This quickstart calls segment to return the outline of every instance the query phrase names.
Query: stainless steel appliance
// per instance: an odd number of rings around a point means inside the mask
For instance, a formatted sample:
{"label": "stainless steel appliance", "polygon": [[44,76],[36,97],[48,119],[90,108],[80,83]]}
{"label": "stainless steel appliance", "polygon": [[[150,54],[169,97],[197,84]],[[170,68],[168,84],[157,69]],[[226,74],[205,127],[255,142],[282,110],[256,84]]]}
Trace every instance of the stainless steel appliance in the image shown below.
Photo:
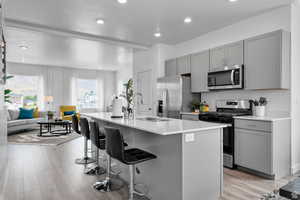
{"label": "stainless steel appliance", "polygon": [[252,108],[251,103],[247,100],[217,100],[216,105],[216,112],[212,112],[202,113],[199,114],[199,120],[211,122],[224,123],[231,124],[231,127],[227,127],[223,129],[223,158],[224,166],[230,168],[235,168],[234,161],[234,121],[233,117],[236,116],[248,115],[252,115]]}
{"label": "stainless steel appliance", "polygon": [[244,87],[244,69],[243,65],[236,65],[232,67],[224,67],[224,69],[216,71],[208,72],[208,89],[211,90],[236,89],[240,89]]}
{"label": "stainless steel appliance", "polygon": [[157,109],[158,116],[164,117],[175,118],[180,119],[180,112],[191,112],[190,104],[193,99],[200,100],[200,94],[191,94],[191,76],[171,76],[169,77],[165,77],[157,79],[157,86],[158,96],[157,94],[158,111]]}

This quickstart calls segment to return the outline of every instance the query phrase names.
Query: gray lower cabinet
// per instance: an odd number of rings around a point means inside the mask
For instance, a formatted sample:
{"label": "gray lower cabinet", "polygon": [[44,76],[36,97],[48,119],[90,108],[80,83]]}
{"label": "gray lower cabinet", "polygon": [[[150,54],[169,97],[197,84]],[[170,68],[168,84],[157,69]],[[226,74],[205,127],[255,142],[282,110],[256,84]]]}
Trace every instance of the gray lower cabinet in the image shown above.
{"label": "gray lower cabinet", "polygon": [[260,172],[267,174],[272,174],[271,167],[271,132],[266,132],[251,130],[236,128],[235,130],[236,138],[235,143],[236,141],[236,163],[240,166]]}
{"label": "gray lower cabinet", "polygon": [[176,59],[171,59],[166,61],[165,62],[165,76],[173,76],[177,75],[177,70]]}
{"label": "gray lower cabinet", "polygon": [[209,52],[208,50],[203,52],[191,55],[191,90],[193,93],[204,92],[208,91],[207,84],[207,76],[209,69]]}
{"label": "gray lower cabinet", "polygon": [[178,75],[184,74],[188,74],[191,73],[190,62],[190,55],[186,55],[188,56],[184,56],[177,58],[176,58],[177,74]]}
{"label": "gray lower cabinet", "polygon": [[235,119],[235,164],[240,167],[242,167],[257,173],[268,177],[277,179],[286,176],[290,174],[291,165],[290,154],[291,156],[290,147],[290,120],[266,121],[262,121],[239,119]]}
{"label": "gray lower cabinet", "polygon": [[191,114],[181,114],[181,119],[186,120],[199,121],[199,115]]}
{"label": "gray lower cabinet", "polygon": [[245,57],[245,89],[288,89],[290,86],[290,80],[289,76],[290,70],[290,33],[280,30],[278,31],[272,32],[245,40],[245,47],[244,51]]}

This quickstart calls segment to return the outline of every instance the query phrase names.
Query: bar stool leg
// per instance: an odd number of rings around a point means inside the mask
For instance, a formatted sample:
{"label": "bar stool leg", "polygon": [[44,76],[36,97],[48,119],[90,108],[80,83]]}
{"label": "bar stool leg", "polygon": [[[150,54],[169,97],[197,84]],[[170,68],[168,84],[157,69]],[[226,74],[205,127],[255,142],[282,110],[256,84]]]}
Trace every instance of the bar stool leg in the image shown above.
{"label": "bar stool leg", "polygon": [[130,173],[130,179],[129,194],[129,200],[133,200],[134,190],[134,179],[135,171],[134,173],[135,167],[134,165],[130,165],[129,167]]}
{"label": "bar stool leg", "polygon": [[97,150],[95,152],[95,158],[96,162],[94,166],[90,167],[88,167],[86,168],[84,173],[90,175],[100,175],[105,173],[105,169],[99,165],[99,150],[97,147]]}
{"label": "bar stool leg", "polygon": [[146,196],[147,195],[143,193],[136,190],[135,187],[135,174],[136,166],[134,165],[129,165],[130,176],[129,191],[129,200],[138,200],[136,199],[150,200],[150,198]]}
{"label": "bar stool leg", "polygon": [[75,160],[75,163],[78,164],[85,164],[83,165],[89,164],[95,162],[95,160],[91,158],[88,157],[87,152],[87,139],[88,138],[84,137],[84,158],[80,158]]}
{"label": "bar stool leg", "polygon": [[106,176],[105,180],[96,182],[97,183],[93,184],[93,188],[99,191],[104,192],[109,192],[111,191],[110,184],[110,176],[111,162],[111,158],[112,157],[108,156],[107,161],[107,165]]}
{"label": "bar stool leg", "polygon": [[105,179],[102,181],[97,181],[94,185],[93,183],[93,188],[101,192],[109,192],[119,190],[124,186],[124,181],[118,178],[112,176],[111,173],[111,157],[109,156],[108,155],[107,162],[106,176]]}

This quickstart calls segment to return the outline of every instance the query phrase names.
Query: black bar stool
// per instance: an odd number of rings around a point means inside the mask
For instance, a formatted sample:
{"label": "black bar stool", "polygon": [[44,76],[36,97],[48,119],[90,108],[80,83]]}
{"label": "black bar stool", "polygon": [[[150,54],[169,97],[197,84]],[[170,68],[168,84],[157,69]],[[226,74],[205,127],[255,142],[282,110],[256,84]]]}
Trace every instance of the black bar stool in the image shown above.
{"label": "black bar stool", "polygon": [[[79,122],[80,130],[81,135],[84,137],[84,157],[79,159],[77,159],[76,158],[75,163],[79,164],[83,164],[86,165],[95,162],[95,160],[89,157],[88,157],[87,153],[88,149],[88,145],[87,143],[90,138],[90,134],[88,120],[85,118],[81,117]],[[76,119],[78,124],[78,118],[75,119],[75,115],[73,115],[72,120],[74,120],[75,124],[74,122],[75,126],[76,126]],[[76,129],[76,127],[74,128]]]}
{"label": "black bar stool", "polygon": [[[118,177],[119,173],[116,173],[112,171],[111,166],[111,157],[106,150],[107,157],[106,176],[105,180],[100,180],[93,184],[93,188],[99,191],[104,192],[108,192],[115,191],[121,189],[124,185],[124,181],[122,180]],[[103,140],[100,139],[100,148],[102,151],[103,144],[105,150],[107,147],[106,138],[105,134],[102,136],[100,132],[100,137],[104,138],[102,137],[104,136],[105,139]],[[96,132],[100,130],[99,127],[97,129],[98,124],[94,122],[92,123],[90,123],[91,133],[92,134],[94,128],[98,130],[94,131]],[[126,147],[129,145],[123,141],[123,146]]]}
{"label": "black bar stool", "polygon": [[89,122],[90,128],[90,138],[92,143],[97,149],[95,155],[96,163],[96,167],[92,169],[95,171],[90,173],[94,173],[99,175],[105,173],[105,169],[99,165],[99,150],[105,150],[105,136],[103,132],[100,132],[100,130],[98,125],[95,121],[91,121]]}
{"label": "black bar stool", "polygon": [[[72,115],[72,128],[77,134],[81,135],[81,131],[79,129],[79,122],[78,118],[76,114]],[[86,164],[84,160],[84,158],[79,158],[75,160],[75,163],[78,164]]]}
{"label": "black bar stool", "polygon": [[[129,200],[133,200],[135,194],[139,195],[143,195],[142,194],[136,191],[134,187],[135,183],[135,173],[136,169],[135,166],[140,163],[151,160],[157,158],[156,156],[150,153],[140,149],[134,148],[124,150],[124,141],[123,136],[118,129],[113,128],[105,127],[106,139],[106,150],[109,156],[113,158],[114,158],[125,164],[129,166],[130,172],[130,177],[129,196]],[[147,197],[142,197],[145,198]]]}

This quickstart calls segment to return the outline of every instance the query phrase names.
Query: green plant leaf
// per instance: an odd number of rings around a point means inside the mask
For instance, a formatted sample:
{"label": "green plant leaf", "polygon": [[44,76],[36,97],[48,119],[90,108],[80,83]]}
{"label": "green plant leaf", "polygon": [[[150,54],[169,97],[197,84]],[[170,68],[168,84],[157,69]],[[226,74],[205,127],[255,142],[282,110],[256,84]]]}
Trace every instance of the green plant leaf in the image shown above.
{"label": "green plant leaf", "polygon": [[8,95],[8,94],[12,93],[12,90],[9,89],[5,89],[4,91],[4,95]]}
{"label": "green plant leaf", "polygon": [[5,76],[6,81],[7,80],[13,78],[15,76],[10,75],[6,75],[8,76]]}

